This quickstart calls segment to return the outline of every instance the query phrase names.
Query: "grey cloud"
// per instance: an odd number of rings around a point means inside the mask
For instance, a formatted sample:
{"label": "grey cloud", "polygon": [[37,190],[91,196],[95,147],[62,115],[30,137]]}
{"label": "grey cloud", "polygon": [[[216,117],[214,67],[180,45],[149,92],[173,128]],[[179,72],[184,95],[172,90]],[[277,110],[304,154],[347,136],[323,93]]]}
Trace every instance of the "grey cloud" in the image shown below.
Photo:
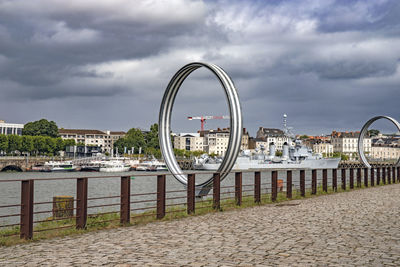
{"label": "grey cloud", "polygon": [[[397,105],[400,39],[396,33],[400,24],[398,4],[392,0],[382,3],[355,1],[346,6],[345,2],[308,0],[302,6],[290,1],[268,2],[198,2],[176,1],[177,11],[161,13],[162,9],[146,10],[139,15],[121,0],[114,6],[103,0],[96,5],[91,2],[74,1],[67,7],[61,1],[54,4],[42,0],[36,8],[30,1],[0,1],[0,91],[0,114],[8,121],[24,122],[45,117],[57,121],[59,125],[68,128],[128,129],[133,126],[145,128],[157,121],[158,107],[164,90],[173,74],[185,63],[196,60],[216,63],[226,70],[237,86],[242,102],[245,125],[254,134],[259,126],[281,127],[281,114],[288,112],[291,124],[300,132],[320,133],[342,128],[357,129],[368,116],[383,114],[400,117]],[[227,113],[225,98],[217,80],[206,71],[199,70],[189,77],[178,96],[173,116],[175,131],[197,131],[198,124],[185,120],[188,115],[223,115]],[[209,121],[208,127],[226,126],[226,121]],[[358,14],[351,16],[351,10],[359,10]]]}

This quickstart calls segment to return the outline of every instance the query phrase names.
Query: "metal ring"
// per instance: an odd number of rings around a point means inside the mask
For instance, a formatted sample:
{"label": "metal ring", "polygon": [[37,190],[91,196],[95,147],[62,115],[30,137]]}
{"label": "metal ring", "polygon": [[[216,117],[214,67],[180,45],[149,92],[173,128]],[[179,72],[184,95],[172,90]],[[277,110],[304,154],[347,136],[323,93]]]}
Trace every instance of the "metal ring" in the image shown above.
{"label": "metal ring", "polygon": [[[159,117],[159,134],[160,148],[166,164],[169,170],[178,181],[186,186],[187,184],[187,176],[184,175],[175,157],[171,140],[171,116],[174,102],[177,94],[184,80],[195,70],[201,67],[209,69],[218,79],[225,92],[227,98],[230,114],[230,133],[228,147],[224,158],[217,172],[220,173],[220,179],[222,180],[228,175],[235,163],[240,149],[243,128],[241,107],[237,91],[232,80],[223,69],[216,65],[199,62],[194,62],[184,66],[173,76],[166,89],[161,103]],[[211,178],[206,181],[196,185],[196,189],[197,195],[206,195],[210,190],[212,186],[213,178]]]}
{"label": "metal ring", "polygon": [[[392,122],[397,128],[400,132],[400,125],[398,121],[388,116],[376,116],[371,119],[365,123],[366,124],[362,127],[358,140],[358,153],[361,160],[365,167],[370,168],[371,168],[371,166],[367,160],[364,153],[363,149],[364,137],[367,132],[370,125],[377,120],[382,119],[386,119]],[[399,158],[396,164],[398,166],[400,162],[400,158]]]}

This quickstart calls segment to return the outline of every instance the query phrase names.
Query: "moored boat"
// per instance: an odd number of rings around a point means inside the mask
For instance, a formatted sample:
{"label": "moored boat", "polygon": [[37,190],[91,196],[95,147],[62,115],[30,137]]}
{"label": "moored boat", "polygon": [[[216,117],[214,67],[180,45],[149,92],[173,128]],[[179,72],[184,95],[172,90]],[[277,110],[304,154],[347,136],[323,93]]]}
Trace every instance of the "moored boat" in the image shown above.
{"label": "moored boat", "polygon": [[121,161],[106,161],[102,163],[99,169],[100,172],[126,172],[130,170],[131,166]]}

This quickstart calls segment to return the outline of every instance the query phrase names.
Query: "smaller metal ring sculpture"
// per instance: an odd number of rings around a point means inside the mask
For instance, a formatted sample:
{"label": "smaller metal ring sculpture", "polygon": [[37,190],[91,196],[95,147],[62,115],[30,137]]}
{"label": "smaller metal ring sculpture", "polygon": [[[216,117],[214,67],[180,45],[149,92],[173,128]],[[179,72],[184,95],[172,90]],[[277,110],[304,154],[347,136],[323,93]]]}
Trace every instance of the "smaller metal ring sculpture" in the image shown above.
{"label": "smaller metal ring sculpture", "polygon": [[[217,171],[220,175],[221,181],[228,175],[236,161],[237,156],[240,150],[242,135],[242,114],[238,94],[233,82],[223,69],[213,64],[195,62],[186,65],[179,70],[173,77],[169,83],[164,94],[160,108],[159,119],[159,132],[160,148],[166,164],[169,170],[177,180],[186,186],[187,184],[187,177],[183,173],[175,157],[171,140],[171,116],[174,102],[179,89],[184,80],[195,70],[201,67],[209,69],[219,80],[225,92],[228,102],[230,114],[230,132],[229,141],[225,156],[220,166]],[[212,187],[213,177],[200,184],[196,184],[196,195],[201,196],[207,195]]]}
{"label": "smaller metal ring sculpture", "polygon": [[[370,125],[377,120],[382,119],[386,119],[392,122],[397,128],[400,132],[400,126],[399,122],[392,118],[387,116],[376,116],[371,119],[365,123],[361,130],[360,135],[358,139],[358,153],[362,162],[367,168],[371,168],[371,166],[367,160],[364,153],[363,146],[364,141],[364,137],[367,132]],[[398,166],[400,162],[400,158],[399,158],[396,164]]]}

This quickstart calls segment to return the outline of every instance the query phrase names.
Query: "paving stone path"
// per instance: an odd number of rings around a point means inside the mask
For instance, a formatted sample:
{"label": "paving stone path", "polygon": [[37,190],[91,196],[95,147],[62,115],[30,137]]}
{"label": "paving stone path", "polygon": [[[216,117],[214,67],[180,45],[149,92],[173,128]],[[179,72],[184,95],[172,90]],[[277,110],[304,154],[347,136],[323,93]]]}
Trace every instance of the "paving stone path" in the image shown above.
{"label": "paving stone path", "polygon": [[53,239],[10,247],[0,247],[0,266],[39,266],[127,266],[384,266],[400,266],[400,184],[396,184],[288,202],[281,205],[269,205],[226,212],[215,213],[173,221],[159,222],[137,227],[130,227],[108,230],[71,237]]}

